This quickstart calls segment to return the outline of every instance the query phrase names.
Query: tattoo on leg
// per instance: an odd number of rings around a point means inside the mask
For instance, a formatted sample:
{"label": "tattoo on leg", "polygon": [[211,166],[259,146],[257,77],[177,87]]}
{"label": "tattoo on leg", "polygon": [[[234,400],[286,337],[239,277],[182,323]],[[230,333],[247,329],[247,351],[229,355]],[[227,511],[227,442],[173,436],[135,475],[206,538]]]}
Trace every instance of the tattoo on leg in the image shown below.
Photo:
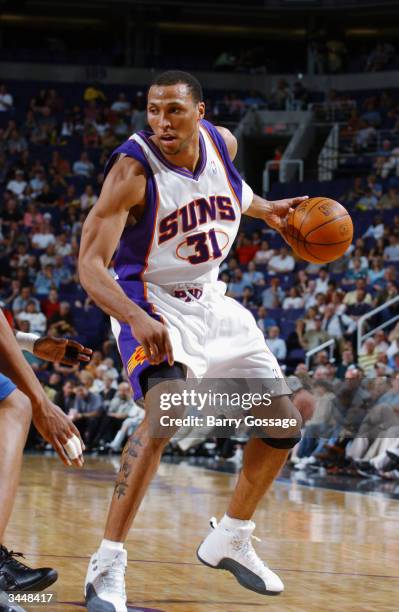
{"label": "tattoo on leg", "polygon": [[136,452],[136,447],[141,447],[143,446],[139,437],[136,437],[132,436],[129,440],[126,450],[127,454],[132,457],[136,458],[138,455],[137,450]]}
{"label": "tattoo on leg", "polygon": [[143,446],[140,437],[132,436],[129,440],[123,452],[121,460],[121,466],[119,472],[118,478],[115,485],[114,491],[114,495],[117,496],[118,500],[122,497],[126,495],[126,490],[128,487],[127,481],[132,471],[132,466],[130,462],[130,458],[137,458],[138,456],[137,448]]}

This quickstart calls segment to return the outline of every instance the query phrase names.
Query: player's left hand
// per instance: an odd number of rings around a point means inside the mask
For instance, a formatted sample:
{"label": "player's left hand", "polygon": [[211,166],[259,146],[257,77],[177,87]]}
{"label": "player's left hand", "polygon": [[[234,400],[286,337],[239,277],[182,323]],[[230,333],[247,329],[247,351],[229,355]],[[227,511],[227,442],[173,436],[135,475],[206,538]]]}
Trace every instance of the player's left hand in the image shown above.
{"label": "player's left hand", "polygon": [[280,233],[284,238],[286,227],[288,214],[292,212],[299,204],[308,199],[308,195],[299,197],[291,198],[267,202],[271,205],[270,210],[265,211],[263,220],[271,227]]}
{"label": "player's left hand", "polygon": [[[83,467],[83,453],[85,446],[78,430],[69,417],[56,405],[45,396],[39,399],[37,404],[32,404],[32,420],[37,430],[46,442],[50,443],[58,454],[64,465],[68,466]],[[78,440],[77,449],[79,448],[79,454],[75,452],[75,456],[70,457],[67,452],[68,444],[74,438]]]}
{"label": "player's left hand", "polygon": [[93,351],[89,348],[85,347],[78,342],[74,340],[63,338],[57,338],[48,336],[37,339],[34,345],[34,355],[45,360],[72,366],[81,363],[85,363],[89,362]]}

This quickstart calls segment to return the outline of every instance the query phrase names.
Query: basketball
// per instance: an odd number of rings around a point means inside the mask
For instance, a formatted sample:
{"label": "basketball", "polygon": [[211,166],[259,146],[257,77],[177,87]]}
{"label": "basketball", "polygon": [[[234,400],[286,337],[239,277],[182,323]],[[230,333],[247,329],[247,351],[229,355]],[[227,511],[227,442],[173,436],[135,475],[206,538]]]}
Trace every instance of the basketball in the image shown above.
{"label": "basketball", "polygon": [[296,254],[302,259],[311,263],[322,264],[331,262],[341,257],[347,250],[353,239],[353,226],[351,218],[345,207],[338,202],[329,198],[321,197],[310,198],[288,215],[286,239]]}

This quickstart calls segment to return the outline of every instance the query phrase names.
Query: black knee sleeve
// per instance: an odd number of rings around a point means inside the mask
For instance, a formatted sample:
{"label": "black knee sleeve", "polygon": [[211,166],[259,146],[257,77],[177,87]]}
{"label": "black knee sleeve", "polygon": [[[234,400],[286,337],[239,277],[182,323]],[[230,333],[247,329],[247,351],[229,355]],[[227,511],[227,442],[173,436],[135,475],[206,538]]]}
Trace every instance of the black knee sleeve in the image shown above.
{"label": "black knee sleeve", "polygon": [[162,380],[186,380],[186,374],[185,367],[180,363],[175,363],[172,367],[167,363],[162,363],[162,364],[146,368],[140,375],[140,385],[143,393],[143,397],[145,397],[148,391]]}
{"label": "black knee sleeve", "polygon": [[274,448],[279,449],[288,449],[292,448],[301,440],[301,436],[291,438],[261,438],[264,443]]}

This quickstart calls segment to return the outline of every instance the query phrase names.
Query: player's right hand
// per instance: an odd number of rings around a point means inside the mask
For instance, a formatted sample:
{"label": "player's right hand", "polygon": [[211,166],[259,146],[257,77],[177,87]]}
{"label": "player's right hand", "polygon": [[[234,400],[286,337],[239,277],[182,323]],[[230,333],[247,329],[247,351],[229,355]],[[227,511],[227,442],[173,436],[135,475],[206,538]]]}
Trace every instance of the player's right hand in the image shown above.
{"label": "player's right hand", "polygon": [[70,459],[64,448],[67,443],[75,434],[78,438],[84,451],[85,447],[78,430],[69,417],[56,405],[51,402],[48,398],[44,398],[39,404],[33,407],[33,423],[40,434],[54,449],[58,454],[62,462],[67,466],[73,465],[77,467],[82,467],[84,462],[82,454],[75,459]]}
{"label": "player's right hand", "polygon": [[174,363],[173,350],[168,331],[166,325],[154,319],[143,311],[142,315],[136,316],[135,320],[130,326],[133,335],[140,343],[144,350],[147,359],[153,366],[162,363],[166,357],[168,362],[171,367]]}

